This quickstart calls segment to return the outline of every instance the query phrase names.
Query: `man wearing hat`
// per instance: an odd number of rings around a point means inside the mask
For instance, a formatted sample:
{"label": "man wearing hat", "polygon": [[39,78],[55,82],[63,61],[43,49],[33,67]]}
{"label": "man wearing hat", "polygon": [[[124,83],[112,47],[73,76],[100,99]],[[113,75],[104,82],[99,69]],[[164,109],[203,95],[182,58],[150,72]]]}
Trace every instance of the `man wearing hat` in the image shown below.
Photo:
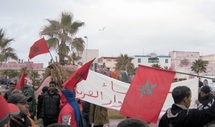
{"label": "man wearing hat", "polygon": [[27,97],[22,94],[18,93],[14,94],[12,94],[8,99],[7,101],[10,103],[12,103],[16,105],[20,110],[20,114],[16,116],[14,116],[14,115],[9,118],[11,118],[10,121],[10,126],[13,127],[36,127],[36,126],[33,120],[28,116],[29,114],[29,107],[28,102],[32,101],[32,98],[31,97]]}
{"label": "man wearing hat", "polygon": [[0,127],[5,127],[9,126],[10,116],[11,115],[18,115],[20,112],[19,108],[15,105],[10,103],[6,103],[8,102],[0,95],[0,109],[2,109],[4,110],[1,110],[0,115]]}

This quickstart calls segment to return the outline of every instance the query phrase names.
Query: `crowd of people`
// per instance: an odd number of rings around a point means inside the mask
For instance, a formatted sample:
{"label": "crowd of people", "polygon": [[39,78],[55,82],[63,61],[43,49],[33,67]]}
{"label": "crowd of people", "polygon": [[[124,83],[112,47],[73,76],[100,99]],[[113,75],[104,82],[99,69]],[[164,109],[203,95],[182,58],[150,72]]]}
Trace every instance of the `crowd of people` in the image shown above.
{"label": "crowd of people", "polygon": [[[0,95],[0,109],[5,109],[0,112],[0,127],[36,127],[34,120],[37,119],[39,127],[90,127],[103,127],[104,125],[109,123],[108,109],[85,101],[79,100],[75,98],[75,92],[71,90],[62,88],[58,89],[56,81],[50,81],[48,86],[44,86],[40,94],[37,99],[37,104],[34,91],[32,87],[28,85],[26,78],[24,81],[24,86],[19,90],[15,89],[16,84],[12,82],[10,83],[9,88],[4,94],[5,95]],[[185,86],[179,86],[173,89],[172,94],[173,99],[174,103],[171,108],[169,108],[159,121],[159,127],[211,127],[215,126],[215,105],[214,101],[215,97],[208,83],[206,78],[203,82],[199,82],[199,98],[194,102],[198,105],[196,109],[189,109],[191,101],[192,93],[189,87]],[[116,127],[150,127],[147,123],[141,120],[133,118],[127,118],[121,121]]]}
{"label": "crowd of people", "polygon": [[[38,97],[38,103],[36,108],[33,107],[32,109],[38,109],[36,110],[30,110],[32,103],[36,102],[35,95],[29,94],[32,92],[30,87],[25,87],[20,90],[14,89],[16,84],[11,83],[10,89],[4,94],[4,98],[1,94],[0,97],[0,109],[5,109],[0,114],[0,127],[36,127],[34,120],[36,116],[39,122],[39,127],[91,127],[92,125],[95,127],[103,127],[103,125],[109,123],[108,112],[106,108],[92,104],[88,102],[84,102],[80,100],[75,100],[75,96],[73,91],[67,89],[63,89],[59,92],[56,87],[57,85],[55,81],[51,81],[48,86],[43,87],[42,92]],[[136,119],[126,119],[118,124],[118,127],[149,127],[146,123],[140,120]]]}
{"label": "crowd of people", "polygon": [[[102,127],[109,124],[109,120],[108,109],[85,101],[76,99],[75,96],[75,92],[71,90],[62,88],[57,88],[58,84],[54,81],[50,81],[48,86],[44,86],[41,93],[38,96],[38,98],[35,97],[35,93],[33,88],[28,82],[25,78],[23,87],[20,89],[16,89],[16,84],[10,81],[9,88],[5,93],[0,95],[1,97],[0,103],[4,101],[4,107],[8,107],[4,114],[0,114],[0,127],[36,127],[35,122],[34,122],[37,118],[38,123],[37,123],[39,127],[61,127],[59,126],[66,127],[68,126],[73,127]],[[139,122],[142,120],[134,119],[127,119],[118,125],[118,127],[129,127],[131,124],[131,122],[141,125],[140,127],[147,127],[145,122]],[[110,76],[112,75],[110,73],[106,73],[98,72]],[[10,110],[11,104],[14,107],[12,108],[17,110]],[[142,125],[140,124],[145,123]]]}

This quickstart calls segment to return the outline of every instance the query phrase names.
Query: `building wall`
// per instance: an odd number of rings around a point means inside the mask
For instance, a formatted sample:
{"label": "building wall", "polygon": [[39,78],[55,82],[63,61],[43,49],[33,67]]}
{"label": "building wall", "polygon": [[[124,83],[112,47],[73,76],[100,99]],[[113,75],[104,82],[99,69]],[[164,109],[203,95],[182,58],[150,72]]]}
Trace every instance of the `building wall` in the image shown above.
{"label": "building wall", "polygon": [[[152,66],[154,64],[158,64],[162,67],[166,67],[170,68],[171,64],[171,57],[166,55],[167,56],[163,55],[158,56],[154,53],[152,53],[148,55],[137,55],[133,56],[134,60],[133,58],[132,63],[133,63],[135,68],[139,66],[137,65],[141,65]],[[157,59],[158,60],[153,60],[153,59]]]}
{"label": "building wall", "polygon": [[209,55],[201,56],[202,60],[207,61],[208,61],[207,67],[205,68],[207,68],[206,73],[202,73],[203,76],[215,76],[215,54],[211,54]]}
{"label": "building wall", "polygon": [[97,61],[99,57],[99,50],[97,49],[86,49],[83,51],[82,58],[82,59],[78,61],[84,64],[89,61],[95,58],[96,58],[94,62],[95,63],[97,63]]}
{"label": "building wall", "polygon": [[[172,70],[179,72],[181,72],[195,74],[195,73],[191,71],[191,68],[192,64],[194,61],[199,59],[200,57],[200,53],[198,52],[194,52],[178,51],[172,51],[168,54],[171,56],[171,66]],[[187,78],[187,79],[191,78],[191,76],[182,74],[176,73],[176,77],[179,78]]]}
{"label": "building wall", "polygon": [[20,63],[14,62],[10,62],[6,63],[2,63],[0,66],[0,70],[4,70],[8,69],[15,70],[19,70],[25,67],[27,67],[27,69],[32,70],[43,70],[43,63],[39,63],[27,62]]}
{"label": "building wall", "polygon": [[104,64],[105,64],[105,65],[108,69],[109,67],[111,71],[115,70],[115,67],[117,62],[116,61],[117,57],[100,57],[98,60],[98,65],[100,65],[100,66]]}
{"label": "building wall", "polygon": [[28,69],[26,70],[31,70],[38,71],[39,75],[40,75],[39,78],[42,79],[43,77],[43,75],[41,75],[45,72],[45,68],[43,68],[43,63],[39,63],[27,62],[19,62],[21,63],[15,62],[9,62],[7,63],[2,63],[0,66],[0,71],[5,70],[15,70],[20,71],[21,69],[26,67]]}

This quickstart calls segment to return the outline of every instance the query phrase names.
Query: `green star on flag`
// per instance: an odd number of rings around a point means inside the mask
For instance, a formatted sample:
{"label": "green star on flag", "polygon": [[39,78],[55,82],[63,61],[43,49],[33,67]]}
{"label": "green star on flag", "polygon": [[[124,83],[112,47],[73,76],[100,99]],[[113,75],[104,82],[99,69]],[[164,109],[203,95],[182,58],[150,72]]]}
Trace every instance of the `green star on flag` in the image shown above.
{"label": "green star on flag", "polygon": [[175,72],[167,70],[150,67],[149,66],[139,65],[139,66],[136,71],[136,73],[127,92],[120,110],[120,114],[129,117],[134,118],[138,118],[147,122],[151,122],[156,123],[158,120],[159,115],[166,98],[175,75]]}
{"label": "green star on flag", "polygon": [[148,81],[146,81],[145,86],[144,86],[138,89],[141,90],[141,94],[140,97],[142,97],[146,94],[152,95],[152,91],[154,87],[155,89],[156,85],[157,84],[153,85],[150,85]]}
{"label": "green star on flag", "polygon": [[49,51],[49,49],[47,43],[44,38],[42,38],[40,39],[33,44],[30,48],[29,54],[29,58],[31,59],[38,55],[46,53],[50,52]]}
{"label": "green star on flag", "polygon": [[35,53],[40,51],[39,48],[40,47],[34,47],[34,51]]}

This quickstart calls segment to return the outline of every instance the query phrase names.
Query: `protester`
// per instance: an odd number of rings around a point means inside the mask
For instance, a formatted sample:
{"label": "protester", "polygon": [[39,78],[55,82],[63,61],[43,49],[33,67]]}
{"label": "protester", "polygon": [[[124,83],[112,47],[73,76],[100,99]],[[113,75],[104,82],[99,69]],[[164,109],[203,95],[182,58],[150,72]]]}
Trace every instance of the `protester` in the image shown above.
{"label": "protester", "polygon": [[15,105],[11,103],[7,103],[7,102],[4,97],[0,95],[0,107],[1,111],[0,116],[0,127],[9,127],[10,115],[18,115],[20,112],[19,108]]}
{"label": "protester", "polygon": [[32,101],[32,98],[31,97],[27,97],[22,94],[18,93],[17,94],[13,94],[8,98],[8,102],[11,103],[15,104],[19,109],[20,111],[19,115],[15,116],[13,114],[10,118],[10,126],[13,127],[36,127],[36,126],[33,120],[28,116],[29,114],[29,107],[28,102]]}
{"label": "protester", "polygon": [[85,100],[82,104],[82,109],[83,107],[82,114],[82,118],[84,126],[85,127],[91,127],[89,119],[90,105],[90,103],[86,101]]}
{"label": "protester", "polygon": [[29,108],[30,116],[34,121],[34,118],[36,114],[36,100],[34,91],[32,87],[28,84],[27,79],[24,80],[24,85],[21,89],[22,92],[27,98],[28,96],[32,98],[32,101],[30,102],[28,102]]}
{"label": "protester", "polygon": [[190,105],[191,101],[191,91],[189,87],[185,86],[177,86],[179,87],[175,87],[172,92],[172,96],[174,101],[174,103],[171,108],[169,108],[160,120],[159,125],[159,127],[201,127],[206,124],[214,120],[215,118],[215,103],[212,104],[212,106],[206,109],[199,110],[197,109],[188,109]]}
{"label": "protester", "polygon": [[12,92],[15,88],[16,84],[12,82],[10,82],[9,87],[9,88],[4,95],[4,98],[7,100],[12,93]]}
{"label": "protester", "polygon": [[81,119],[81,114],[78,104],[75,99],[74,93],[71,90],[65,89],[66,90],[62,90],[60,94],[61,100],[61,109],[58,120],[58,123],[61,123],[66,125],[70,125],[74,127],[83,127],[82,118]]}
{"label": "protester", "polygon": [[45,127],[51,124],[56,123],[57,123],[58,119],[58,117],[60,110],[60,96],[57,89],[56,88],[57,83],[55,81],[51,81],[49,84],[49,88],[47,92],[47,93],[44,94],[43,99],[41,111],[41,117],[43,120],[43,121]]}
{"label": "protester", "polygon": [[208,80],[206,79],[204,79],[203,84],[203,86],[208,86]]}
{"label": "protester", "polygon": [[103,125],[109,123],[108,111],[107,108],[102,107],[94,104],[91,104],[90,107],[89,120],[91,125],[93,125],[93,127],[103,127]]}
{"label": "protester", "polygon": [[211,107],[211,105],[212,105],[214,101],[214,97],[211,93],[211,88],[208,86],[203,86],[200,91],[200,100],[196,100],[195,103],[196,103],[198,107],[196,107],[200,110],[205,109]]}
{"label": "protester", "polygon": [[39,126],[43,126],[43,121],[41,115],[41,110],[43,101],[43,97],[45,94],[46,93],[47,93],[49,87],[48,86],[44,86],[42,89],[42,93],[40,93],[38,97],[37,110],[37,117]]}
{"label": "protester", "polygon": [[126,119],[120,122],[117,126],[118,127],[149,127],[147,123],[141,120],[133,118],[129,118],[127,119]]}

